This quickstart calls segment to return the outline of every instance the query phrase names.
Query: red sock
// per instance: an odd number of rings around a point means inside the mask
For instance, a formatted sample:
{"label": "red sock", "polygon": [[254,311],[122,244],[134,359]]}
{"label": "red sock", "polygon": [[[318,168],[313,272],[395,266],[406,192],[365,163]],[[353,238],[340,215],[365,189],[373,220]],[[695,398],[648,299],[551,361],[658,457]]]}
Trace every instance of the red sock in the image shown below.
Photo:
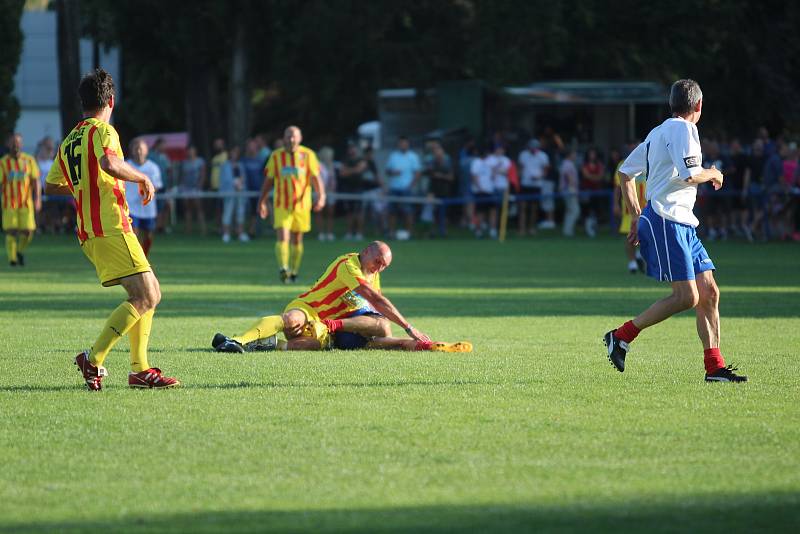
{"label": "red sock", "polygon": [[322,320],[322,322],[328,329],[329,333],[333,333],[342,328],[343,324],[343,320]]}
{"label": "red sock", "polygon": [[710,348],[704,350],[704,363],[707,374],[710,374],[724,367],[725,367],[725,362],[723,357],[719,348]]}
{"label": "red sock", "polygon": [[432,341],[417,341],[415,348],[416,351],[423,351],[428,350],[432,347],[433,343]]}
{"label": "red sock", "polygon": [[147,238],[143,240],[142,245],[143,250],[146,256],[149,254],[149,251],[151,247],[152,241],[150,238]]}
{"label": "red sock", "polygon": [[625,323],[614,332],[614,334],[617,338],[629,343],[633,341],[637,337],[641,330],[634,325],[632,321],[628,321]]}

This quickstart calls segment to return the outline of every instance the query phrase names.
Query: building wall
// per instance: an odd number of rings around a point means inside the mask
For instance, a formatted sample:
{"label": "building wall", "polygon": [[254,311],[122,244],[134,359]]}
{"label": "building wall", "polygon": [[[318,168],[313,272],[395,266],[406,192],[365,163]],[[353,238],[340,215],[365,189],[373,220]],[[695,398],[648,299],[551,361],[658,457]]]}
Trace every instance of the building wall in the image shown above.
{"label": "building wall", "polygon": [[[61,120],[59,112],[60,93],[59,95],[56,23],[56,15],[55,11],[27,10],[22,15],[21,28],[24,36],[23,47],[19,65],[15,78],[14,94],[20,102],[21,112],[15,129],[23,135],[25,151],[33,152],[39,140],[48,135],[57,140],[61,137]],[[104,50],[101,46],[99,64],[111,73],[117,83],[119,93],[120,77],[120,57],[118,48]],[[83,39],[80,42],[80,58],[81,72],[88,72],[93,67],[93,45],[91,40]]]}

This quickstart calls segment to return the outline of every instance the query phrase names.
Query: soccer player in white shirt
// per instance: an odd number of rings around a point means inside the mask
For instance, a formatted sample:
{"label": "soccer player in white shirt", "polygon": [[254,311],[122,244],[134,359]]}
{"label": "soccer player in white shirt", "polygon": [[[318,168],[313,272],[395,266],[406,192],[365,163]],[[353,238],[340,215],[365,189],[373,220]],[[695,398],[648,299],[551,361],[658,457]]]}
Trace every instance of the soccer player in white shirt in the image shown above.
{"label": "soccer player in white shirt", "polygon": [[[700,224],[692,211],[696,198],[698,183],[711,182],[716,190],[723,185],[723,174],[717,168],[703,169],[700,143],[696,125],[701,116],[703,101],[699,85],[694,80],[682,79],[672,84],[669,101],[673,116],[652,130],[647,137],[628,157],[619,170],[623,197],[632,215],[632,223],[628,239],[634,245],[638,243],[647,265],[647,275],[672,284],[672,294],[658,301],[636,317],[604,336],[609,359],[618,371],[623,372],[629,345],[642,330],[687,309],[696,308],[697,331],[704,348],[705,380],[709,382],[746,382],[748,377],[735,374],[732,366],[726,366],[720,350],[719,289],[713,277],[714,265],[694,229]],[[646,196],[648,203],[643,211],[639,205],[634,179],[643,172],[647,177]]]}

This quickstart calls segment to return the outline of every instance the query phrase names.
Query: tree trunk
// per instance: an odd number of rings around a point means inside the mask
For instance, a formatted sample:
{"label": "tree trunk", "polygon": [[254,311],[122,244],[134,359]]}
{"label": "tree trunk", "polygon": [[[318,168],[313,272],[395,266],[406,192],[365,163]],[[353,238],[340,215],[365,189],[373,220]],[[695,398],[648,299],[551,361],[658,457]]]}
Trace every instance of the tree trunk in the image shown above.
{"label": "tree trunk", "polygon": [[60,109],[62,128],[62,135],[66,136],[82,117],[81,107],[77,91],[80,80],[79,38],[80,34],[79,0],[56,0],[57,22],[58,61],[59,71]]}
{"label": "tree trunk", "polygon": [[235,20],[233,49],[231,54],[228,121],[229,145],[243,147],[246,139],[250,132],[251,102],[252,89],[249,77],[249,70],[246,43],[246,23],[244,11],[238,9]]}

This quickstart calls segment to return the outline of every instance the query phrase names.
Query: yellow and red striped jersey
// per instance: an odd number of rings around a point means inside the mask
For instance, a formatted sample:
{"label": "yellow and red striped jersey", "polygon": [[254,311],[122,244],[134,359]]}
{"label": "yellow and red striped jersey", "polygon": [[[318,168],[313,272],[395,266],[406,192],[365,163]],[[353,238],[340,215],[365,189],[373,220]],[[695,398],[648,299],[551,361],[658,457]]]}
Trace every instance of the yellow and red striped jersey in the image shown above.
{"label": "yellow and red striped jersey", "polygon": [[320,319],[340,319],[348,316],[357,310],[372,307],[356,290],[360,285],[368,285],[374,290],[380,292],[380,273],[375,273],[370,276],[365,276],[361,269],[358,252],[341,255],[332,262],[310,290],[298,296],[300,300],[315,310]]}
{"label": "yellow and red striped jersey", "polygon": [[311,210],[311,176],[319,176],[319,163],[315,152],[308,148],[301,145],[293,153],[283,148],[274,151],[270,156],[264,169],[265,177],[272,180],[274,185],[273,202],[274,209],[295,210]]}
{"label": "yellow and red striped jersey", "polygon": [[40,175],[39,167],[35,159],[29,154],[22,152],[15,159],[10,153],[0,158],[0,185],[2,189],[2,210],[21,209],[33,209],[32,187],[38,187],[38,182]]}
{"label": "yellow and red striped jersey", "polygon": [[78,123],[61,145],[46,180],[49,183],[68,186],[77,203],[78,225],[78,236],[81,242],[89,238],[116,235],[131,232],[131,227],[124,183],[104,172],[98,163],[103,155],[109,154],[124,159],[117,132],[110,124],[94,118],[88,118]]}

